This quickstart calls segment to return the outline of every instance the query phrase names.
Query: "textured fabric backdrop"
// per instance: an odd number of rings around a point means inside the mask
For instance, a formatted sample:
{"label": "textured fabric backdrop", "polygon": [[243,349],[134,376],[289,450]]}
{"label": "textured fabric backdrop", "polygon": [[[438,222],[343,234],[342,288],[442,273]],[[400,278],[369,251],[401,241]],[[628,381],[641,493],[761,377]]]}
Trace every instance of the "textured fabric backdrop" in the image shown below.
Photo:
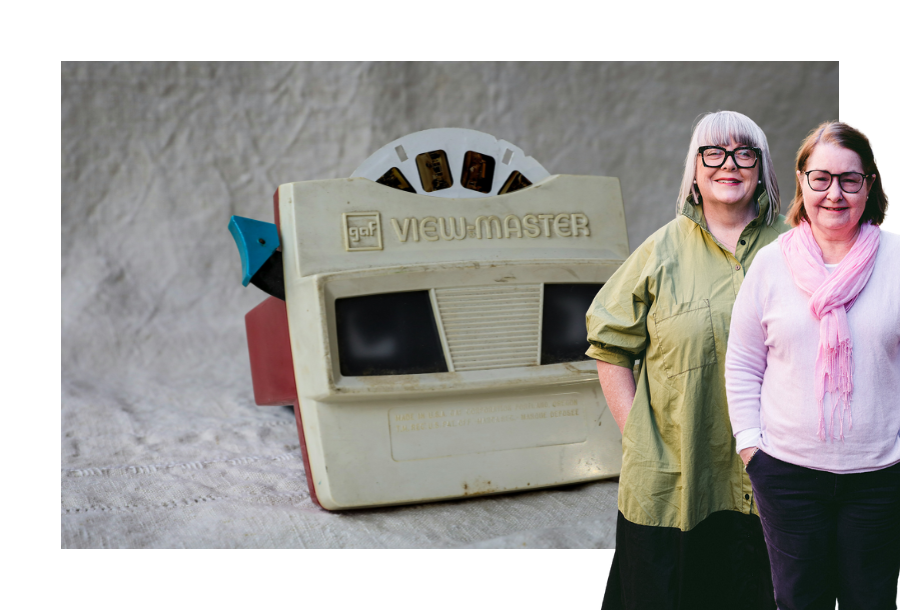
{"label": "textured fabric backdrop", "polygon": [[242,288],[239,257],[226,225],[231,214],[272,221],[271,195],[281,182],[347,177],[370,154],[394,138],[426,128],[455,126],[476,129],[513,142],[552,172],[620,177],[632,250],[656,228],[671,219],[692,123],[701,112],[731,108],[754,118],[767,134],[784,195],[793,193],[792,159],[802,137],[821,121],[838,117],[838,64],[832,63],[685,64],[553,63],[92,64],[62,64],[62,384],[61,547],[613,547],[617,484],[608,481],[549,490],[411,506],[328,514],[309,500],[293,415],[289,409],[255,407],[242,316],[265,297],[256,288]]}

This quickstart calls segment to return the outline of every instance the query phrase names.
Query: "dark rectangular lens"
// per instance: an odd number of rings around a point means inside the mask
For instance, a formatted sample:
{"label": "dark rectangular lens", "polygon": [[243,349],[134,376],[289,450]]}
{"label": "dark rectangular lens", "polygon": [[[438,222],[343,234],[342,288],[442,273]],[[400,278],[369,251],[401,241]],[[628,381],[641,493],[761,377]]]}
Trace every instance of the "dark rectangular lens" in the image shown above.
{"label": "dark rectangular lens", "polygon": [[603,284],[594,283],[582,284],[545,284],[542,322],[541,365],[586,360],[590,359],[585,353],[589,346],[585,321],[586,314],[594,298]]}
{"label": "dark rectangular lens", "polygon": [[335,300],[335,308],[340,369],[343,376],[398,375],[443,372],[448,372],[429,296],[428,291],[415,291],[344,298]]}

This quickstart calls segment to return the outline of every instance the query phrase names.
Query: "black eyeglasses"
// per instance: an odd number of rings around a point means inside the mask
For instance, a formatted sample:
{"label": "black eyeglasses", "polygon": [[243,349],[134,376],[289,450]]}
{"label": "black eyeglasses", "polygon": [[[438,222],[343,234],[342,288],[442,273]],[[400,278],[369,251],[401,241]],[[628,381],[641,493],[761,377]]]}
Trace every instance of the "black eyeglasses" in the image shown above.
{"label": "black eyeglasses", "polygon": [[742,146],[731,151],[719,146],[703,146],[698,148],[698,153],[701,157],[704,166],[711,168],[720,168],[730,155],[733,159],[736,166],[742,168],[746,169],[755,167],[761,155],[761,151],[759,148]]}
{"label": "black eyeglasses", "polygon": [[838,178],[838,182],[842,191],[849,194],[857,193],[861,190],[866,178],[875,176],[875,174],[868,176],[858,172],[846,172],[839,174],[833,174],[824,170],[812,170],[805,172],[808,184],[811,189],[819,192],[826,191],[830,188],[833,178]]}

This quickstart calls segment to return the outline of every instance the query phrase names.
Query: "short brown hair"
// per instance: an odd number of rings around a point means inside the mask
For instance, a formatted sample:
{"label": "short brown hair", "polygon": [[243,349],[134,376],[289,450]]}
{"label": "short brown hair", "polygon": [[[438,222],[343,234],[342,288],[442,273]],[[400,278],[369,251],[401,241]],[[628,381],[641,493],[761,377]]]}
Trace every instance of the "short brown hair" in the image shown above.
{"label": "short brown hair", "polygon": [[[882,188],[882,182],[869,141],[863,133],[845,123],[837,121],[826,121],[813,130],[803,141],[796,157],[796,170],[802,173],[806,170],[806,164],[815,147],[820,143],[833,144],[854,152],[860,157],[863,167],[863,173],[868,176],[875,174],[875,180],[872,185],[860,223],[870,222],[874,225],[879,225],[883,222],[888,204],[888,199]],[[793,226],[799,225],[801,221],[810,221],[803,204],[801,177],[796,176],[796,192],[785,219]]]}

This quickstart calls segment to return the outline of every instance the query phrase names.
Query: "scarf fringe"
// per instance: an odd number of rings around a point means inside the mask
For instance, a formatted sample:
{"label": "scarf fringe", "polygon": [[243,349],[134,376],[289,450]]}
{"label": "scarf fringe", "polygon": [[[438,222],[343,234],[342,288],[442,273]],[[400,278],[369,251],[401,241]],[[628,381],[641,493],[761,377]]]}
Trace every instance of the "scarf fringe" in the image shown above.
{"label": "scarf fringe", "polygon": [[[827,441],[825,425],[824,404],[824,397],[827,392],[832,398],[829,427],[831,431],[831,440],[835,440],[835,410],[839,413],[840,434],[839,439],[844,441],[844,424],[845,414],[848,421],[848,430],[852,430],[852,416],[851,401],[853,390],[853,376],[852,343],[848,337],[835,347],[820,345],[820,351],[817,360],[817,379],[821,370],[824,383],[817,387],[817,397],[819,416],[818,436],[823,441]],[[819,362],[823,363],[820,370]]]}

